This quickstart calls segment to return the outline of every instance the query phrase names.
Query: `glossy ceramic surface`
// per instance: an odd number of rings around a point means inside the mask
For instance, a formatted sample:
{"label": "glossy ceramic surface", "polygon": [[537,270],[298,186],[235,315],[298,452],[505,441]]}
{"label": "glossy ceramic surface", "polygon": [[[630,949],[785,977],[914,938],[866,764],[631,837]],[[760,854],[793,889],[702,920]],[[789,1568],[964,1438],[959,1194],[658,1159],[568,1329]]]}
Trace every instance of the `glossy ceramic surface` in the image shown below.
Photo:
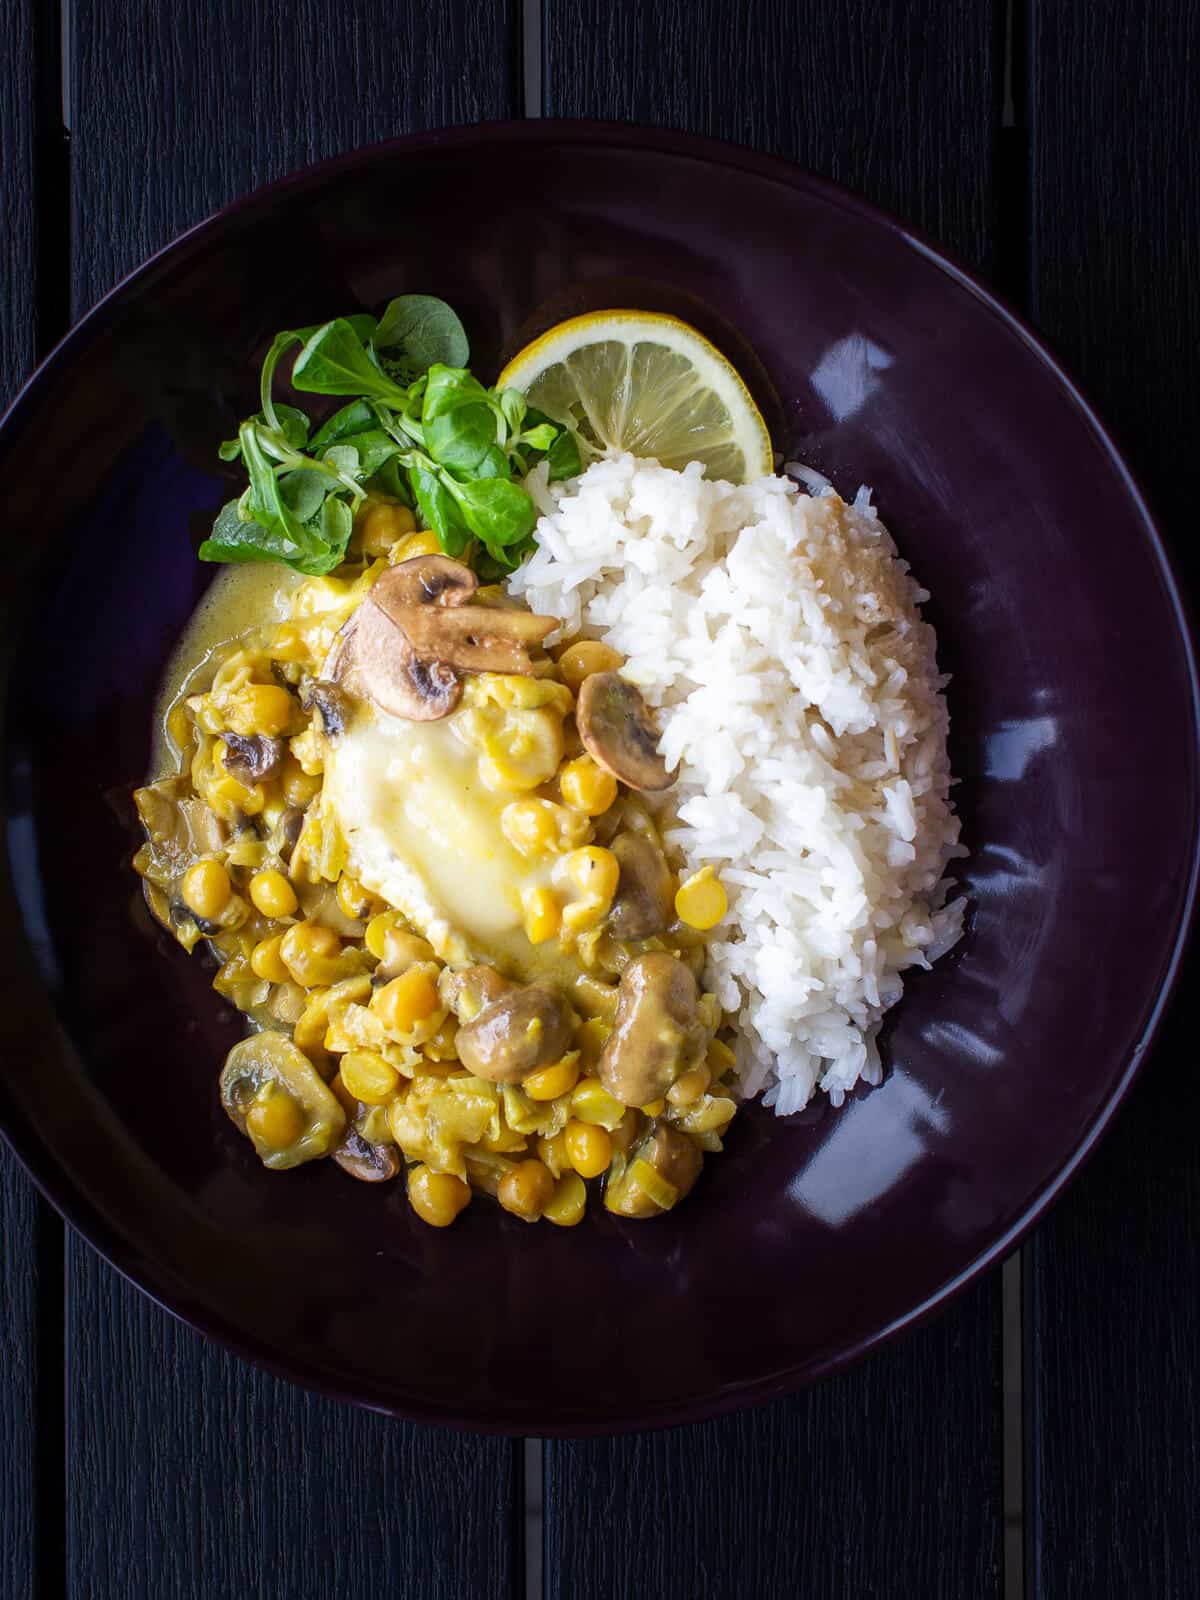
{"label": "glossy ceramic surface", "polygon": [[[183,238],[104,301],[32,380],[0,432],[11,549],[5,702],[8,838],[3,965],[21,1000],[7,1007],[4,1129],[50,1198],[126,1273],[180,1316],[300,1381],[408,1416],[532,1432],[580,1432],[705,1416],[806,1383],[918,1317],[1009,1246],[1102,1131],[1154,1028],[1193,892],[1197,747],[1192,662],[1173,582],[1137,491],[1086,406],[1030,336],[963,274],[863,203],[767,158],[674,135],[582,124],[531,124],[421,137],[362,152],[269,188]],[[463,312],[484,374],[534,326],[586,304],[654,304],[690,315],[753,370],[780,444],[829,475],[844,494],[866,481],[932,600],[950,692],[972,911],[968,938],[934,973],[915,979],[886,1033],[887,1082],[835,1114],[822,1105],[786,1123],[751,1110],[686,1206],[649,1225],[596,1217],[572,1232],[527,1226],[482,1203],[444,1233],[416,1223],[401,1196],[353,1183],[329,1163],[281,1177],[264,1172],[218,1108],[215,1074],[240,1024],[209,989],[207,973],[148,927],[131,874],[128,791],[145,770],[154,679],[210,574],[192,560],[196,534],[226,494],[214,447],[253,406],[258,360],[271,332],[412,291],[439,292]],[[515,144],[537,148],[538,194],[517,195],[506,178]]]}

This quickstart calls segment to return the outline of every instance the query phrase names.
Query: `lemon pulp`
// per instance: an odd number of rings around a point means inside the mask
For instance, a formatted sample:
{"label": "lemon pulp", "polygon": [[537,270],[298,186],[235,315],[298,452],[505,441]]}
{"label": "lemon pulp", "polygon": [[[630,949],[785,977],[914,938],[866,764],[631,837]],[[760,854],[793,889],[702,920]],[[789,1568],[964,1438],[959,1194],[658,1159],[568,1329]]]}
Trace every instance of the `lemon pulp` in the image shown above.
{"label": "lemon pulp", "polygon": [[666,314],[613,309],[579,316],[554,326],[522,350],[501,373],[497,386],[519,389],[531,404],[557,420],[570,423],[593,453],[619,448],[679,470],[694,459],[702,462],[709,477],[741,482],[772,472],[773,454],[767,426],[740,376],[723,355],[692,326]]}

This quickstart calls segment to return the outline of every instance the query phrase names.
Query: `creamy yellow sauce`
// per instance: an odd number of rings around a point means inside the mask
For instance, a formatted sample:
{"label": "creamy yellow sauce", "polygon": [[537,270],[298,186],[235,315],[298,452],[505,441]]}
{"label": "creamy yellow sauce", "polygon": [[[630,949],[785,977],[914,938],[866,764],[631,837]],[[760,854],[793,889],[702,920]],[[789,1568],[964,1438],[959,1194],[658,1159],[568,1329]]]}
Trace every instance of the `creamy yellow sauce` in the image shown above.
{"label": "creamy yellow sauce", "polygon": [[156,700],[149,778],[152,782],[178,771],[180,753],[168,730],[168,716],[180,699],[209,687],[214,669],[213,657],[231,642],[255,627],[274,624],[286,618],[292,595],[303,579],[283,566],[272,563],[222,566],[187,624],[164,671]]}

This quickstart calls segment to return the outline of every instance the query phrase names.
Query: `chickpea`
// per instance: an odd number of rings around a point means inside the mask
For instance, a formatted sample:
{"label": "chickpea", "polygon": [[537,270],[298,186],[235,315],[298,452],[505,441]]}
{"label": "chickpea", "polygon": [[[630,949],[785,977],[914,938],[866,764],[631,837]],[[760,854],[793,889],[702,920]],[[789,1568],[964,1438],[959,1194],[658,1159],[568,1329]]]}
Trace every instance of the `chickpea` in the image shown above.
{"label": "chickpea", "polygon": [[269,868],[254,874],[249,887],[250,900],[262,914],[273,919],[281,919],[294,915],[299,905],[294,889],[282,872]]}
{"label": "chickpea", "polygon": [[625,663],[617,651],[599,641],[593,640],[580,640],[568,647],[558,658],[558,666],[563,680],[573,692],[577,692],[585,678],[597,672],[616,671]]}
{"label": "chickpea", "polygon": [[184,902],[193,914],[207,921],[213,921],[224,911],[232,896],[232,884],[226,867],[217,860],[201,860],[190,867],[184,875],[181,890]]}
{"label": "chickpea", "polygon": [[303,1132],[305,1121],[304,1112],[291,1095],[273,1090],[261,1098],[257,1098],[246,1114],[246,1127],[254,1140],[274,1151],[284,1149],[296,1142]]}
{"label": "chickpea", "polygon": [[430,1226],[448,1227],[471,1200],[471,1189],[463,1180],[452,1174],[435,1172],[423,1164],[413,1168],[408,1177],[408,1196],[413,1209],[420,1218]]}
{"label": "chickpea", "polygon": [[610,1134],[601,1126],[573,1119],[567,1126],[565,1132],[565,1144],[568,1157],[576,1172],[583,1178],[593,1178],[606,1171],[612,1159],[613,1142]]}
{"label": "chickpea", "polygon": [[497,1193],[500,1204],[508,1211],[526,1221],[537,1221],[553,1197],[555,1185],[553,1177],[546,1166],[538,1160],[530,1159],[519,1163],[507,1173],[500,1182]]}

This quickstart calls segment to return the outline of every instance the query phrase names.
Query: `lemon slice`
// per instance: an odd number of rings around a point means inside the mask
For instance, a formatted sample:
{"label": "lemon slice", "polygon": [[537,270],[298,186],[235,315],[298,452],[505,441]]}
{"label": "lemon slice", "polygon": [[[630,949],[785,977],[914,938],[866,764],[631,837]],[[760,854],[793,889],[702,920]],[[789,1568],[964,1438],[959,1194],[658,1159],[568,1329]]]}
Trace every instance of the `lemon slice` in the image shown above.
{"label": "lemon slice", "polygon": [[670,315],[629,310],[610,310],[578,316],[556,325],[526,347],[503,370],[497,386],[519,389],[531,404],[558,421],[570,423],[593,452],[619,448],[678,469],[698,459],[710,478],[741,482],[772,472],[773,454],[768,429],[744,382],[726,358],[694,328]]}

